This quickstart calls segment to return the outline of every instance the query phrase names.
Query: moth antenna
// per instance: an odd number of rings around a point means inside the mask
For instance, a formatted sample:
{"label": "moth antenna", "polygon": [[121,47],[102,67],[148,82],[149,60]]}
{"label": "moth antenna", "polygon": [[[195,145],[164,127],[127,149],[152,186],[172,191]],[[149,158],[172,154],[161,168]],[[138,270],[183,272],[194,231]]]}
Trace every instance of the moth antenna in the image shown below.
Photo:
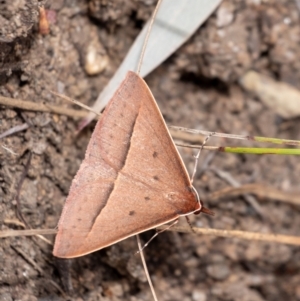
{"label": "moth antenna", "polygon": [[203,149],[206,143],[207,143],[210,138],[216,134],[215,132],[211,132],[211,133],[207,135],[200,148],[196,156],[195,157],[195,163],[194,168],[191,179],[191,183],[193,184],[194,179],[197,169],[199,159],[201,152]]}
{"label": "moth antenna", "polygon": [[[202,144],[196,156],[195,157],[195,163],[193,173],[191,178],[191,182],[193,185],[193,183],[197,168],[200,155],[205,145],[212,136],[216,134],[215,132],[211,132],[205,139]],[[192,186],[192,188],[195,194],[200,207],[199,211],[198,211],[193,214],[199,214],[202,212],[209,215],[213,216],[214,214],[214,212],[204,207],[202,203],[198,193],[194,186]],[[193,233],[195,233],[195,232],[187,215],[186,217],[186,220],[190,227]]]}
{"label": "moth antenna", "polygon": [[163,232],[170,229],[172,227],[178,223],[178,219],[175,220],[175,221],[170,224],[170,225],[163,229],[157,230],[157,232],[146,242],[142,248],[143,249],[138,249],[140,250],[135,253],[137,254],[143,251],[150,243],[153,239]]}

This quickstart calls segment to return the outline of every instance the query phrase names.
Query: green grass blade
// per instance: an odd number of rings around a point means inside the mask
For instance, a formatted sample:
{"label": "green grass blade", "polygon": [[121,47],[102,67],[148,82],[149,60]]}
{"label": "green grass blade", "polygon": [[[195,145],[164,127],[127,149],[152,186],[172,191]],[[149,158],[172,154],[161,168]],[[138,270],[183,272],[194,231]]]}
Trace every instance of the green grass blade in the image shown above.
{"label": "green grass blade", "polygon": [[234,147],[218,147],[215,149],[222,152],[231,153],[250,154],[267,154],[286,155],[300,155],[300,149],[277,148],[262,148]]}

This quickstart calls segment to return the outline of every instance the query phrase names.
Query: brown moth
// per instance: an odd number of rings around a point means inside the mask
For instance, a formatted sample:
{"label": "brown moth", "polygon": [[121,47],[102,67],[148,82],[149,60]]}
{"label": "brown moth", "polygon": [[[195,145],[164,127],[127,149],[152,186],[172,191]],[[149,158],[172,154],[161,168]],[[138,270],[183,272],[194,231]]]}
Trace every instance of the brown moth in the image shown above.
{"label": "brown moth", "polygon": [[141,77],[130,70],[106,108],[102,117],[97,124],[88,146],[85,157],[77,174],[74,179],[60,219],[53,254],[58,257],[70,258],[84,255],[111,245],[126,238],[175,220],[182,216],[206,210],[201,204],[194,192],[188,173],[176,148],[153,96],[147,85]]}

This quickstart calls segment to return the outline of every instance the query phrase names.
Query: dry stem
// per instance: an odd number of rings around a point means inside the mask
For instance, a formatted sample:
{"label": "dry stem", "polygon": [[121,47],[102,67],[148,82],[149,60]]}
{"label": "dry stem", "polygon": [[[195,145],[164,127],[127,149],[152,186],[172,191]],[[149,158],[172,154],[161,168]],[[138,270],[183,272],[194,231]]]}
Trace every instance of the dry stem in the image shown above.
{"label": "dry stem", "polygon": [[281,191],[265,185],[257,184],[246,184],[239,187],[230,187],[223,189],[217,191],[208,195],[207,198],[209,200],[217,200],[221,198],[238,196],[244,194],[253,194],[257,196],[262,199],[266,199],[275,200],[295,205],[300,205],[300,194],[293,194]]}
{"label": "dry stem", "polygon": [[80,110],[71,109],[62,107],[63,106],[50,105],[42,103],[37,103],[29,101],[25,101],[20,99],[16,99],[0,96],[0,105],[10,106],[21,109],[25,110],[34,111],[44,112],[55,113],[61,115],[65,115],[77,119],[86,117],[87,114],[86,111]]}
{"label": "dry stem", "polygon": [[[193,227],[193,229],[197,234],[208,235],[212,235],[222,237],[238,238],[248,240],[255,240],[269,242],[273,242],[287,244],[296,245],[300,245],[300,236],[291,236],[276,234],[264,234],[255,232],[251,232],[235,230],[225,230],[215,229],[199,228]],[[57,233],[57,229],[30,229],[28,230],[8,230],[0,231],[0,238],[10,237],[15,236],[21,236],[44,235],[52,235]],[[175,226],[168,229],[169,231],[173,231],[187,233],[193,233],[190,227]],[[165,230],[166,225],[156,228],[159,230]]]}
{"label": "dry stem", "polygon": [[[206,235],[210,235],[222,237],[237,238],[254,241],[253,240],[268,242],[272,242],[288,244],[295,245],[300,245],[300,237],[296,236],[291,236],[276,234],[266,234],[254,232],[250,232],[235,230],[225,230],[215,229],[199,228],[193,227],[193,231],[198,234]],[[185,233],[193,233],[190,227],[176,226],[167,230]],[[166,226],[161,226],[157,229],[162,229]]]}

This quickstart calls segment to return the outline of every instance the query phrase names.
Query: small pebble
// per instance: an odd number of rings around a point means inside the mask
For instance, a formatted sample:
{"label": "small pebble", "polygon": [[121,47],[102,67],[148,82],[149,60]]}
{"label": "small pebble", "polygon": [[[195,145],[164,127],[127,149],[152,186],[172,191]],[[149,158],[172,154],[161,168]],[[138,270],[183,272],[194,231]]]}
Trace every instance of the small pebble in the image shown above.
{"label": "small pebble", "polygon": [[228,25],[232,23],[234,18],[234,4],[233,4],[230,2],[223,2],[217,11],[217,26],[219,27],[223,27]]}
{"label": "small pebble", "polygon": [[227,265],[228,264],[221,263],[217,263],[215,264],[209,265],[206,269],[207,274],[211,277],[216,280],[225,280],[229,275],[230,271]]}
{"label": "small pebble", "polygon": [[197,289],[193,291],[192,294],[192,300],[195,301],[205,301],[207,300],[207,296],[206,293],[200,290],[197,290]]}
{"label": "small pebble", "polygon": [[96,75],[104,71],[107,66],[109,62],[109,58],[106,54],[105,50],[100,42],[98,38],[93,38],[87,46],[84,57],[84,68],[87,74],[90,75]]}

